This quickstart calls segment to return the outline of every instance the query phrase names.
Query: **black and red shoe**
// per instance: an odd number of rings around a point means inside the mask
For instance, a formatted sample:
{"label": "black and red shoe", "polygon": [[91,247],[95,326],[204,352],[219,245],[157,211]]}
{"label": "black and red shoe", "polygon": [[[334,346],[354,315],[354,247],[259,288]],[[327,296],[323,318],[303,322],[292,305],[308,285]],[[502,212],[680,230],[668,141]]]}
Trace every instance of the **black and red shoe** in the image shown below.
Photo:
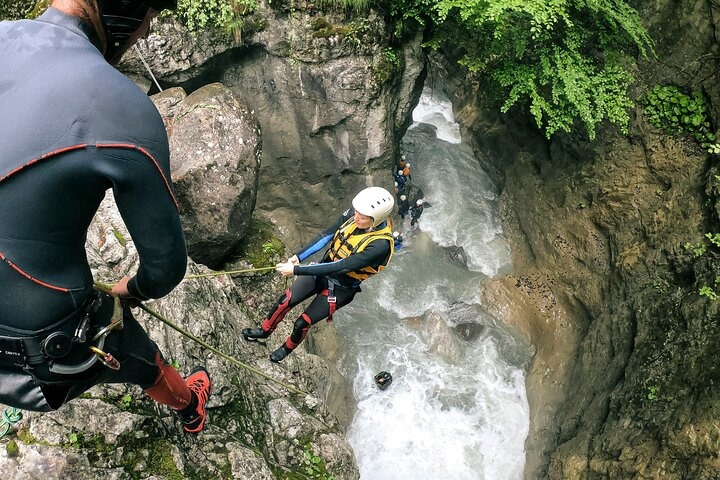
{"label": "black and red shoe", "polygon": [[243,336],[246,341],[254,341],[268,338],[270,336],[270,332],[265,332],[262,328],[256,327],[258,328],[244,328],[241,332]]}
{"label": "black and red shoe", "polygon": [[195,367],[186,381],[186,383],[192,393],[193,398],[190,406],[179,412],[183,425],[185,431],[191,433],[198,433],[203,429],[206,418],[206,405],[211,395],[212,389],[211,381],[208,373],[204,367]]}

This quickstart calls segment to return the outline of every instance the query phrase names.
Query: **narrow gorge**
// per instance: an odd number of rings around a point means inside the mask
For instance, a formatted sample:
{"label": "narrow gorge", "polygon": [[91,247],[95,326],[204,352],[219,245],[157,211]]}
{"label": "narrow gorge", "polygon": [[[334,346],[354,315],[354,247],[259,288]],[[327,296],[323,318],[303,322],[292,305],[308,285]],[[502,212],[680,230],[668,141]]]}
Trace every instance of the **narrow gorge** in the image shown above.
{"label": "narrow gorge", "polygon": [[[598,123],[594,140],[580,127],[546,136],[526,108],[516,105],[505,111],[490,79],[459,64],[458,52],[443,45],[427,45],[431,33],[422,27],[396,35],[386,10],[377,6],[358,14],[301,1],[260,2],[237,37],[209,29],[192,33],[171,17],[160,17],[138,48],[164,91],[160,93],[136,51],[118,67],[151,95],[167,126],[172,153],[173,178],[190,254],[189,273],[271,266],[297,251],[349,205],[355,193],[372,184],[392,190],[395,161],[406,154],[430,204],[416,231],[395,215],[407,238],[388,271],[367,283],[357,301],[337,315],[335,323],[314,326],[304,347],[282,364],[269,363],[266,356],[293,327],[288,320],[266,346],[242,342],[241,328],[255,326],[287,283],[279,275],[257,273],[183,282],[171,295],[150,304],[203,339],[278,380],[309,393],[300,396],[248,371],[235,368],[147,316],[141,317],[153,339],[182,366],[204,358],[218,383],[210,408],[210,426],[197,441],[182,434],[167,409],[156,406],[135,387],[103,386],[51,414],[25,414],[15,433],[0,439],[0,468],[11,478],[178,478],[425,480],[720,479],[720,312],[717,298],[720,219],[718,154],[688,131],[664,132],[653,116],[659,102],[694,102],[713,135],[720,119],[720,5],[714,0],[650,0],[633,2],[654,44],[654,56],[629,52],[626,69],[634,75],[628,132],[607,121]],[[87,248],[95,277],[112,282],[137,266],[131,238],[108,197],[90,232]],[[392,367],[396,380],[386,393],[372,387],[372,373]]]}

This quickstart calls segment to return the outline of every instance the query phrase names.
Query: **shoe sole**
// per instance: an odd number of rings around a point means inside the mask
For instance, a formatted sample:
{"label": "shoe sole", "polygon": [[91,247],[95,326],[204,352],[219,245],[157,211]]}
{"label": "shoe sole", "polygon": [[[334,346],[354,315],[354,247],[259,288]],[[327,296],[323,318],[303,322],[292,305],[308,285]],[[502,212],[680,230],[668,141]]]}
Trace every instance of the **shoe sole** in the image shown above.
{"label": "shoe sole", "polygon": [[264,341],[268,339],[268,337],[250,337],[243,335],[244,339],[247,341],[252,342],[265,343]]}

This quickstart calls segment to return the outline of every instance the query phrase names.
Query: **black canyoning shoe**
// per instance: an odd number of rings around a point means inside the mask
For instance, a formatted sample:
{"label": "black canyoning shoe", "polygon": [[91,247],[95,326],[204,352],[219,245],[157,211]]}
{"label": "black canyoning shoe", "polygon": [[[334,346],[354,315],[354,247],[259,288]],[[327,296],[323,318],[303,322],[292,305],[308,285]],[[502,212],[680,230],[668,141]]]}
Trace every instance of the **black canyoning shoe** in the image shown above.
{"label": "black canyoning shoe", "polygon": [[269,337],[271,333],[263,331],[261,328],[244,328],[241,332],[245,340],[249,341],[253,341],[261,339],[265,339]]}
{"label": "black canyoning shoe", "polygon": [[269,358],[272,362],[277,363],[281,362],[284,359],[293,351],[288,348],[283,344],[283,345],[273,352],[271,354]]}
{"label": "black canyoning shoe", "polygon": [[190,406],[183,410],[178,412],[182,420],[184,431],[192,433],[198,433],[203,429],[206,419],[206,405],[212,392],[212,387],[210,378],[207,371],[202,367],[196,367],[186,381],[186,383],[191,391],[193,397]]}

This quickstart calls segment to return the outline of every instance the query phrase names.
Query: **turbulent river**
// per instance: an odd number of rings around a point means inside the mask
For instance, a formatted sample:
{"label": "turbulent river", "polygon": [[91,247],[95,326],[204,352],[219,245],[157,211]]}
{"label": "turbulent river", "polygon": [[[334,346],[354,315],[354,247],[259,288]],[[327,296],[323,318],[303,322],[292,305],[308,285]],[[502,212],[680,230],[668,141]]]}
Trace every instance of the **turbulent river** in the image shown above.
{"label": "turbulent river", "polygon": [[[421,187],[432,208],[426,208],[415,231],[411,229],[408,219],[394,227],[405,234],[404,246],[396,254],[390,268],[363,284],[363,292],[348,306],[338,312],[336,326],[348,343],[349,353],[340,368],[347,377],[353,379],[358,409],[347,435],[355,451],[363,480],[508,480],[521,479],[525,460],[524,447],[529,421],[523,369],[529,359],[529,352],[483,309],[478,292],[484,279],[510,270],[510,251],[503,237],[497,213],[497,188],[480,167],[470,148],[462,143],[449,101],[426,89],[413,115],[415,122],[401,143],[412,168],[412,181]],[[386,391],[374,388],[373,375],[383,370],[391,372],[394,381]]]}

